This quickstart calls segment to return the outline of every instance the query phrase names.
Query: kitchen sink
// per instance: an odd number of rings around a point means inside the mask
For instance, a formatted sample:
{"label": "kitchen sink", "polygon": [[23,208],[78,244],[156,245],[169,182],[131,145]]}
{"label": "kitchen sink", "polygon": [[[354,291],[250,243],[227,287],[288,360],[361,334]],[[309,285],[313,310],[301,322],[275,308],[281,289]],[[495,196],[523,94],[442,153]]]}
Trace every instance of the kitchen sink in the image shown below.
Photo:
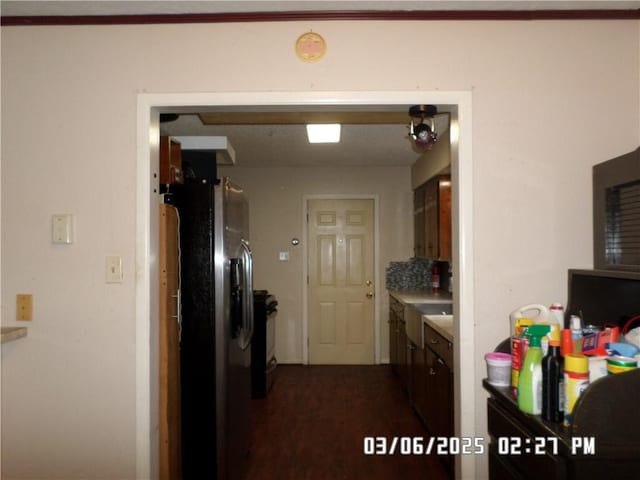
{"label": "kitchen sink", "polygon": [[422,314],[431,315],[431,314],[442,315],[451,315],[453,312],[453,303],[421,303],[419,304],[411,304],[411,307],[415,309]]}
{"label": "kitchen sink", "polygon": [[417,304],[409,304],[405,309],[405,327],[407,336],[413,344],[420,348],[424,348],[424,339],[422,315],[432,315],[436,316],[452,314],[452,303],[421,303]]}

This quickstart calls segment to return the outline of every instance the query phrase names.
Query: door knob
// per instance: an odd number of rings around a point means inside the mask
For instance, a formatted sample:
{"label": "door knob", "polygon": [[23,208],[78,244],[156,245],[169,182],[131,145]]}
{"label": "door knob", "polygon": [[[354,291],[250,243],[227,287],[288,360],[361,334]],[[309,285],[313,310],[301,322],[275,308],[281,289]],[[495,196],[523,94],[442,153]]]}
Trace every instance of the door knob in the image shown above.
{"label": "door knob", "polygon": [[374,294],[374,293],[370,291],[366,293],[366,297],[369,298],[373,298]]}
{"label": "door knob", "polygon": [[368,280],[365,282],[367,286],[370,286],[374,283],[370,280]]}

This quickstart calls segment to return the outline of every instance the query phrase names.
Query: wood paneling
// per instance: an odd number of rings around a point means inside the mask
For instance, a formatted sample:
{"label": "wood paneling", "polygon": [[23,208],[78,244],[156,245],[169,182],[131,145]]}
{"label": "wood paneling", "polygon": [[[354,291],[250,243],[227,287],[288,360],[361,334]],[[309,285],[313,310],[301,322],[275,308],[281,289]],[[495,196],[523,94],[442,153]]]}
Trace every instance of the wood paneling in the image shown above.
{"label": "wood paneling", "polygon": [[181,432],[180,409],[180,363],[178,310],[179,270],[178,225],[177,208],[162,203],[160,207],[159,264],[160,269],[159,342],[159,424],[160,446],[160,480],[176,480],[181,478]]}

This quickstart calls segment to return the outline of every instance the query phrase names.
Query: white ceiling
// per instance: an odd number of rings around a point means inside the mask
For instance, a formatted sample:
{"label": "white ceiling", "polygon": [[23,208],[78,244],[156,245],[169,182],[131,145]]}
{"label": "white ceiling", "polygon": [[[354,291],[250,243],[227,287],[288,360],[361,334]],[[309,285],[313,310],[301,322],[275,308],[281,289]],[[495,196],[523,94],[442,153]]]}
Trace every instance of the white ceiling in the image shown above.
{"label": "white ceiling", "polygon": [[103,1],[99,0],[87,1],[51,1],[3,0],[0,4],[1,16],[34,15],[119,15],[152,14],[243,13],[252,12],[303,11],[403,10],[530,10],[551,9],[555,10],[570,9],[582,10],[587,9],[633,9],[640,8],[640,1],[632,1],[534,0],[489,1],[429,0],[399,1],[351,0],[347,1],[317,0],[252,1],[248,0],[222,1],[157,1],[153,0],[131,1]]}
{"label": "white ceiling", "polygon": [[[174,136],[226,136],[236,152],[236,165],[243,166],[411,166],[422,154],[415,151],[408,136],[410,119],[407,108],[406,124],[343,124],[340,144],[308,144],[304,124],[241,125],[203,125],[198,115],[194,114],[181,115],[177,121],[161,123],[161,133]],[[441,135],[446,134],[447,126],[439,127]]]}

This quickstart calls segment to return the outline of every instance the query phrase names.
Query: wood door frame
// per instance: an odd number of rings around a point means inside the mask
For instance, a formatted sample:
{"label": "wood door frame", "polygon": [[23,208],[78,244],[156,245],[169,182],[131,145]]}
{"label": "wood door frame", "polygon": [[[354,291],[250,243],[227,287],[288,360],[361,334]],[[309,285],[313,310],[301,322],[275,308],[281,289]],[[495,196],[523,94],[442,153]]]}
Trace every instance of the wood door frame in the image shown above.
{"label": "wood door frame", "polygon": [[[458,437],[475,437],[483,407],[476,405],[476,397],[482,389],[477,380],[485,375],[483,362],[476,358],[474,274],[474,188],[472,138],[472,91],[434,91],[351,91],[270,91],[175,93],[138,93],[136,116],[136,284],[135,289],[136,427],[136,478],[155,479],[158,475],[158,437],[157,433],[158,385],[157,331],[159,275],[157,261],[159,195],[154,190],[159,169],[159,116],[161,112],[221,107],[282,106],[293,109],[311,105],[354,106],[432,104],[452,105],[457,109],[450,127],[452,180],[454,186],[452,206],[453,251],[454,283],[457,294],[454,300],[456,323],[454,383],[455,432]],[[473,455],[456,456],[456,474],[458,478],[475,478],[476,460]]]}
{"label": "wood door frame", "polygon": [[303,198],[302,219],[302,234],[303,255],[302,282],[303,286],[302,299],[303,310],[302,317],[302,350],[303,364],[309,364],[309,349],[308,345],[309,329],[308,307],[309,287],[307,280],[309,267],[308,228],[307,216],[309,209],[309,201],[314,200],[373,200],[374,242],[373,260],[374,278],[374,364],[380,364],[381,358],[380,325],[380,288],[379,241],[379,198],[377,194],[304,194]]}

